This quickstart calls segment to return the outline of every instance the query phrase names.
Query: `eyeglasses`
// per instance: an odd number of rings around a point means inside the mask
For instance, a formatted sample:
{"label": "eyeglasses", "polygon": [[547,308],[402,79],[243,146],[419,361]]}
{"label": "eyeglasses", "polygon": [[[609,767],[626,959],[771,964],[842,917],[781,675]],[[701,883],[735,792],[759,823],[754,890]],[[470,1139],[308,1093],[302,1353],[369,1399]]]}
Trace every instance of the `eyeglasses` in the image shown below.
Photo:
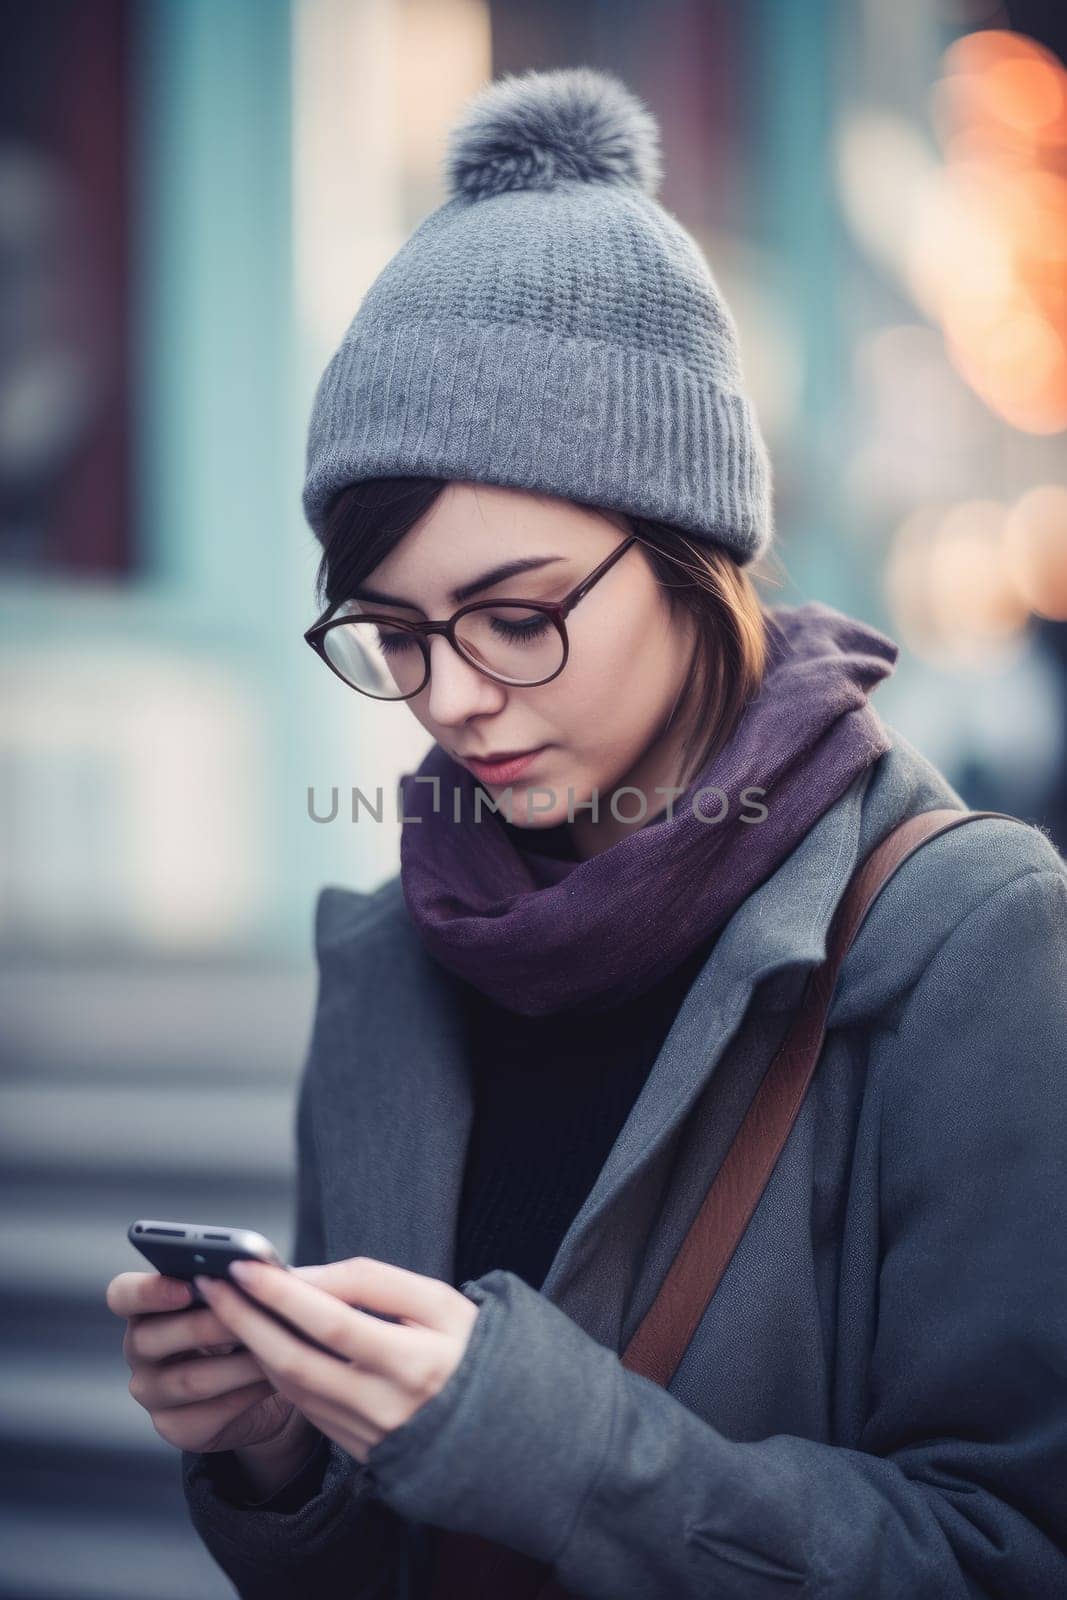
{"label": "eyeglasses", "polygon": [[378,613],[361,611],[357,615],[333,616],[346,601],[335,602],[318,622],[304,633],[305,640],[346,684],[364,694],[380,700],[407,700],[422,692],[430,677],[429,636],[443,634],[460,656],[490,679],[513,686],[534,686],[553,680],[563,669],[570,653],[565,618],[639,537],[631,534],[559,603],[509,598],[474,602],[460,608],[446,621],[408,622]]}

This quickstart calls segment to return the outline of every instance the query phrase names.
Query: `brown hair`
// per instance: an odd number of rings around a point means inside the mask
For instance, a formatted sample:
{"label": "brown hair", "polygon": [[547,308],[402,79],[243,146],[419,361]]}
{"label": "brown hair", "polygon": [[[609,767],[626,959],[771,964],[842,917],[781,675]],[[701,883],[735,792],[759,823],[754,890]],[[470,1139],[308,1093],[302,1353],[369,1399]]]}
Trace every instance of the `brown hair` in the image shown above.
{"label": "brown hair", "polygon": [[[685,614],[696,622],[696,637],[683,712],[691,722],[683,742],[684,783],[701,771],[730,737],[747,704],[760,691],[766,667],[769,629],[776,626],[762,604],[749,569],[740,566],[725,548],[699,540],[663,522],[611,511],[605,513],[638,534],[655,578],[666,591],[671,615]],[[447,485],[447,478],[395,478],[367,479],[345,487],[330,503],[322,535],[323,550],[316,576],[316,595],[323,608],[350,596],[433,504]]]}

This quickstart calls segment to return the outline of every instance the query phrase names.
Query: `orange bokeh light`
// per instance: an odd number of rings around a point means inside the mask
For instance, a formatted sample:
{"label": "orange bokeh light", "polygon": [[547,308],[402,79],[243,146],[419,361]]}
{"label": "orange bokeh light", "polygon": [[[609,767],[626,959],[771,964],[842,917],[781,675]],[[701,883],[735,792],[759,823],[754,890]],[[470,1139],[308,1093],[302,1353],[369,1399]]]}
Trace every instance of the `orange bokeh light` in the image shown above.
{"label": "orange bokeh light", "polygon": [[944,53],[945,76],[933,90],[933,116],[945,151],[945,165],[926,196],[910,254],[909,273],[918,301],[942,325],[948,356],[961,376],[992,410],[1017,429],[1040,435],[1067,429],[1067,70],[1051,51],[1022,35],[992,28],[963,36]]}
{"label": "orange bokeh light", "polygon": [[891,541],[885,573],[886,595],[898,634],[915,653],[935,664],[967,668],[1001,660],[1018,648],[1031,615],[1067,622],[1067,485],[1045,484],[1032,488],[1010,506],[992,499],[920,506],[898,526]]}
{"label": "orange bokeh light", "polygon": [[1025,494],[1009,512],[1004,529],[1005,552],[1013,582],[1021,597],[1034,613],[1052,620],[1067,621],[1067,486],[1051,484],[1036,487]]}
{"label": "orange bokeh light", "polygon": [[978,78],[976,87],[983,107],[990,116],[1023,133],[1036,133],[1057,121],[1064,109],[1062,74],[1055,65],[1045,60],[1020,58],[1016,56],[995,62]]}

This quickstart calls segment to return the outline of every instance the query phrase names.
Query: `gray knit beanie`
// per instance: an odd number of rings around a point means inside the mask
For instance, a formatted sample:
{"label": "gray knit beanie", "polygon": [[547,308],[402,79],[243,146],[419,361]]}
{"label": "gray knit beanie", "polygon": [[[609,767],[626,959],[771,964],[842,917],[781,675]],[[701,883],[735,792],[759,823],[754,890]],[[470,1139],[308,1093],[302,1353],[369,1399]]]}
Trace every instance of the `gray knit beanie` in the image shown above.
{"label": "gray knit beanie", "polygon": [[372,284],[317,386],[309,429],[303,504],[309,524],[321,540],[332,497],[356,481],[382,476],[426,476],[512,486],[657,519],[727,548],[741,565],[761,554],[772,538],[771,471],[756,416],[743,388],[734,320],[693,237],[654,198],[661,176],[659,129],[654,117],[618,78],[597,69],[573,68],[503,77],[479,91],[450,135],[445,167],[450,197],[421,223]]}

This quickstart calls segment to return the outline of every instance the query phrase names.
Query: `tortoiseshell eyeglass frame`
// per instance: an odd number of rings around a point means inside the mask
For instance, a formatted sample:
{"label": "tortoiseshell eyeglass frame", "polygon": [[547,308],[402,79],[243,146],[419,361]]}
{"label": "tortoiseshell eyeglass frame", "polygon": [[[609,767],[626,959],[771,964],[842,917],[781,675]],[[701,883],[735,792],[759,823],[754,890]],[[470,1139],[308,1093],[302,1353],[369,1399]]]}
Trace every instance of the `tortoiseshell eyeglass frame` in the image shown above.
{"label": "tortoiseshell eyeglass frame", "polygon": [[[333,615],[345,600],[335,601],[325,614],[304,633],[304,639],[341,681],[358,693],[389,703],[410,699],[422,692],[430,678],[430,656],[427,639],[434,634],[443,634],[463,660],[492,680],[516,687],[531,687],[550,682],[563,671],[569,657],[569,641],[564,619],[632,545],[642,540],[634,533],[625,539],[560,601],[555,603],[511,597],[475,601],[461,607],[447,620],[414,622],[371,611],[359,611],[358,620],[385,624],[392,630],[405,630],[416,638],[424,657],[424,675],[417,688],[405,695],[377,696],[353,683],[334,665],[326,651],[325,640],[331,629],[351,623],[357,617]],[[504,606],[518,606],[545,614],[559,631],[563,646],[563,657],[557,669],[543,678],[531,681],[514,679],[494,672],[472,657],[457,639],[455,630],[458,620],[474,611],[495,609]]]}

